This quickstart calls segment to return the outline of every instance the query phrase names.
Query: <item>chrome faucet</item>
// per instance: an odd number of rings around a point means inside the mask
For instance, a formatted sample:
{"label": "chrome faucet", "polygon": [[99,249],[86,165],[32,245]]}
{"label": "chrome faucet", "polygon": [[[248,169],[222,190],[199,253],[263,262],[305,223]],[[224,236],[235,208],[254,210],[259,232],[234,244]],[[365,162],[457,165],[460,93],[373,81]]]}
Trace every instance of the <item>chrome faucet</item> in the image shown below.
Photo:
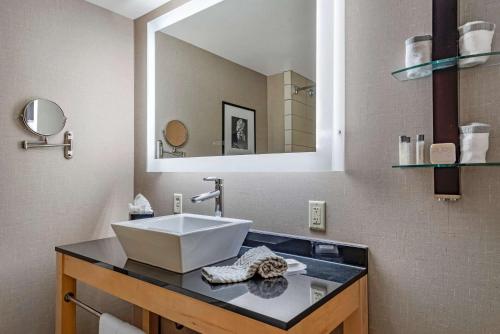
{"label": "chrome faucet", "polygon": [[210,192],[205,193],[192,197],[191,200],[192,203],[200,203],[206,200],[210,199],[215,198],[215,217],[224,217],[223,200],[223,179],[216,177],[206,177],[202,179],[205,181],[215,181],[215,190]]}

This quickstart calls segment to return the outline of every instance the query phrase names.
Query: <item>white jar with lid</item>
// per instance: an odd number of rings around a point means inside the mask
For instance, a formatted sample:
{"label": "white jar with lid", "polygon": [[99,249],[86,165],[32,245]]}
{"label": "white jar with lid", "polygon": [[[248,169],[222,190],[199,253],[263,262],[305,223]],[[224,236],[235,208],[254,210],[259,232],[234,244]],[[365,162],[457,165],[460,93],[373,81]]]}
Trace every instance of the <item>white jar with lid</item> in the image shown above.
{"label": "white jar with lid", "polygon": [[[427,63],[432,61],[432,35],[422,35],[420,36],[415,36],[407,39],[405,45],[406,43],[406,54],[405,63],[407,68]],[[414,69],[408,70],[408,78],[416,78],[426,76],[432,74],[432,69],[425,66]]]}
{"label": "white jar with lid", "polygon": [[[467,56],[485,53],[490,53],[492,49],[492,42],[496,26],[495,24],[483,21],[472,21],[474,22],[469,22],[459,28],[459,47],[461,56]],[[459,60],[459,66],[463,68],[470,67],[486,63],[490,56],[484,56],[480,57],[473,57]]]}

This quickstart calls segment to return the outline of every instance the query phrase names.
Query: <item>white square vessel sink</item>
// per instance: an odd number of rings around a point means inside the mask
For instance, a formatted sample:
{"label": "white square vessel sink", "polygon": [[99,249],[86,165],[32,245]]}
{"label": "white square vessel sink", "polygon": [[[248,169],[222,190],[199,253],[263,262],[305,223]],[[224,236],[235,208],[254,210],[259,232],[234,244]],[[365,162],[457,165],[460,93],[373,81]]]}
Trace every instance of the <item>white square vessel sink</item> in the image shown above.
{"label": "white square vessel sink", "polygon": [[237,256],[253,221],[191,214],[180,214],[178,215],[166,216],[111,224],[128,258],[179,273],[184,273],[221,261]]}

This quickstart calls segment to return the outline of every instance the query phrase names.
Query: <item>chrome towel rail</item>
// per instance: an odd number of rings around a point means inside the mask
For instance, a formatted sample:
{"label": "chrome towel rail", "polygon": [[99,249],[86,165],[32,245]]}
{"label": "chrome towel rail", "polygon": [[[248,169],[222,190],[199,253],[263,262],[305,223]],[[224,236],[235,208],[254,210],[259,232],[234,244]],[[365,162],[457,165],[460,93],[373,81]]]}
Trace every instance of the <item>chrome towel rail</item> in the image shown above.
{"label": "chrome towel rail", "polygon": [[[67,303],[72,303],[79,307],[80,307],[91,314],[99,318],[101,317],[102,313],[96,310],[95,308],[91,307],[75,298],[75,296],[70,292],[68,292],[64,297],[64,301]],[[175,322],[175,329],[180,330],[184,328],[184,326]],[[158,329],[161,333],[161,317],[158,317]]]}
{"label": "chrome towel rail", "polygon": [[[75,298],[73,294],[71,293],[67,293],[64,297],[64,301],[67,302],[71,302],[88,312],[98,318],[100,318],[102,314],[102,313],[82,302]],[[175,322],[175,326],[177,330],[180,330],[184,328],[184,326],[180,324],[176,323]],[[161,331],[161,319],[159,316],[158,321],[158,326],[160,333]]]}
{"label": "chrome towel rail", "polygon": [[65,302],[71,302],[80,307],[86,311],[99,318],[101,317],[102,313],[76,299],[72,293],[67,293],[64,297]]}

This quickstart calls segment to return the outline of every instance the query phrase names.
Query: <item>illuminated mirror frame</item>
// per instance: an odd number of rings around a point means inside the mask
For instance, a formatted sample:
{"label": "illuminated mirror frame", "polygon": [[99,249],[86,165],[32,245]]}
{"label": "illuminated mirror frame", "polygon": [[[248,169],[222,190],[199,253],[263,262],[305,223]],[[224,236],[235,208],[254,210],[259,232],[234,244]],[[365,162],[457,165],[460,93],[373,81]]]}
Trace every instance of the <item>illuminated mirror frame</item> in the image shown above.
{"label": "illuminated mirror frame", "polygon": [[147,28],[147,172],[302,172],[325,171],[343,171],[345,151],[345,0],[317,0],[316,73],[316,152],[267,154],[224,156],[195,157],[164,159],[155,159],[155,59],[156,33],[175,23],[217,4],[225,0],[192,0],[148,22]]}

